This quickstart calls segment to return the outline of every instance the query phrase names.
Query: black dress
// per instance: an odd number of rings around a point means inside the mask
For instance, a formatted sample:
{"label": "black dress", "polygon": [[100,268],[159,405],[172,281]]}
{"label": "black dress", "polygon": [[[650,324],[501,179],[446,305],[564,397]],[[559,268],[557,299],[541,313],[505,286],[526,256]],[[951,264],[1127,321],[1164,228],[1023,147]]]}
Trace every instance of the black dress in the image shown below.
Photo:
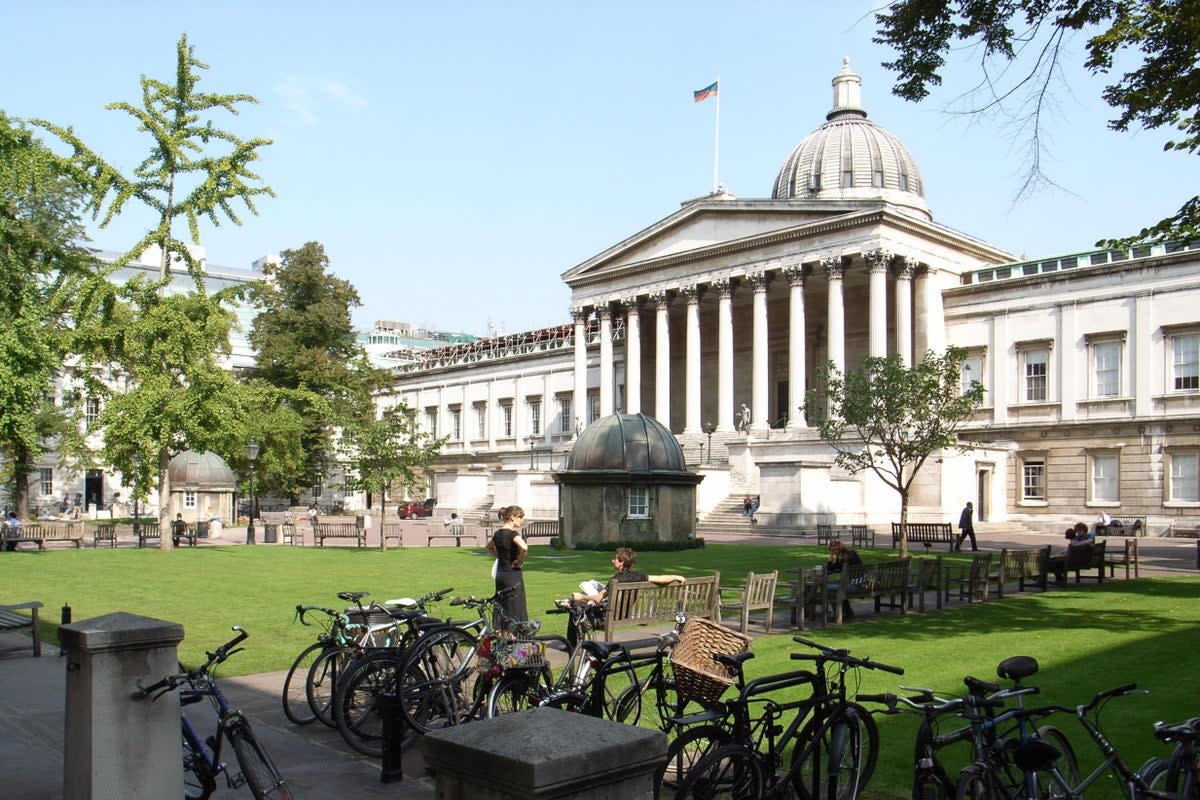
{"label": "black dress", "polygon": [[521,551],[512,541],[518,535],[516,531],[506,528],[500,528],[493,533],[492,541],[496,551],[498,561],[495,582],[497,592],[511,587],[513,590],[505,595],[500,602],[508,617],[514,620],[523,621],[528,619],[525,590],[521,568],[512,566]]}

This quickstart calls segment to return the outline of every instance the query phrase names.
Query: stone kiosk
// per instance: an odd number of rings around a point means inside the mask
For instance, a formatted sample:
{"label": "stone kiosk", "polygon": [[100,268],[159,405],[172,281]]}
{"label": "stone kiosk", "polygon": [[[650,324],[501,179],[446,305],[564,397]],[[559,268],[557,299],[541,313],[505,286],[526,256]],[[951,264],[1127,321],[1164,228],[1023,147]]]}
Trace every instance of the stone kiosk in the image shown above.
{"label": "stone kiosk", "polygon": [[686,470],[684,453],[676,438],[659,421],[645,414],[617,414],[598,419],[581,432],[570,453],[567,469],[554,475],[559,491],[562,537],[568,547],[580,541],[681,541],[695,536],[696,487],[704,477]]}

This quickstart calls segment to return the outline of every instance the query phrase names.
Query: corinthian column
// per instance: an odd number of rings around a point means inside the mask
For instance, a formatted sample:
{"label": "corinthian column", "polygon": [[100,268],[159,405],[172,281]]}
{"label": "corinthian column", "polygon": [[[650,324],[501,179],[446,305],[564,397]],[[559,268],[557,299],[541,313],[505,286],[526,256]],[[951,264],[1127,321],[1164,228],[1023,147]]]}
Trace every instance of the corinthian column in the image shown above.
{"label": "corinthian column", "polygon": [[732,312],[732,283],[727,277],[713,282],[718,294],[718,359],[717,370],[718,374],[717,417],[717,431],[734,431],[733,418],[733,335]]}
{"label": "corinthian column", "polygon": [[[574,323],[574,383],[573,387],[572,412],[574,416],[574,429],[578,434],[586,423],[587,371],[586,344],[586,321],[588,312],[583,307],[575,307],[570,310]],[[489,397],[488,413],[492,413],[493,403]],[[489,436],[491,435],[493,426],[489,426]]]}
{"label": "corinthian column", "polygon": [[669,300],[666,290],[650,294],[650,301],[656,305],[656,377],[655,400],[655,418],[670,431],[670,352],[669,329]]}
{"label": "corinthian column", "polygon": [[845,373],[845,336],[843,292],[845,265],[841,256],[823,259],[821,263],[828,277],[828,305],[827,309],[828,335],[828,358],[839,373]]}
{"label": "corinthian column", "polygon": [[906,367],[911,367],[913,362],[912,340],[912,278],[918,263],[915,259],[906,256],[895,258],[893,266],[895,281],[896,351],[902,364]]}
{"label": "corinthian column", "polygon": [[608,302],[604,302],[598,309],[600,321],[600,365],[599,388],[600,414],[602,418],[611,415],[614,410],[614,374],[612,328],[612,312]]}
{"label": "corinthian column", "polygon": [[701,429],[701,374],[699,302],[699,288],[692,284],[681,289],[680,294],[686,301],[686,354],[685,377],[685,433],[699,433]]}
{"label": "corinthian column", "polygon": [[800,428],[806,426],[804,409],[806,386],[806,360],[804,286],[806,278],[811,272],[811,267],[797,263],[784,268],[783,274],[789,283],[789,338],[788,361],[788,391],[787,428]]}
{"label": "corinthian column", "polygon": [[884,358],[887,354],[887,334],[886,286],[887,268],[892,256],[889,252],[877,249],[863,254],[869,273],[869,321],[868,354],[872,357]]}
{"label": "corinthian column", "polygon": [[637,297],[630,297],[623,300],[626,311],[626,344],[625,348],[626,398],[625,406],[627,413],[634,414],[640,413],[641,350],[640,337],[640,321]]}
{"label": "corinthian column", "polygon": [[768,345],[767,288],[770,276],[765,272],[757,272],[746,276],[753,289],[753,333],[751,409],[752,415],[751,430],[765,430],[768,426]]}

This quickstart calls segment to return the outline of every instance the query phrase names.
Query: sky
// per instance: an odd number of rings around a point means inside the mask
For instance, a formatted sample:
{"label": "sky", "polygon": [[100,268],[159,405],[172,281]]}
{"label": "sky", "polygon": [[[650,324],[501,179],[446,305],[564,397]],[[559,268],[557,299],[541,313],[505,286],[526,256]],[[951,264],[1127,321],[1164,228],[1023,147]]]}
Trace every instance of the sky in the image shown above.
{"label": "sky", "polygon": [[[935,220],[1017,255],[1034,258],[1087,250],[1101,237],[1128,235],[1173,212],[1194,192],[1200,173],[1196,156],[1161,151],[1168,132],[1113,133],[1104,126],[1115,113],[1099,99],[1103,81],[1082,71],[1079,40],[1070,50],[1047,122],[1043,168],[1060,186],[1020,200],[1027,128],[1001,116],[966,116],[958,99],[978,81],[977,53],[952,53],[943,86],[918,105],[892,97],[887,50],[873,43],[872,3],[856,0],[746,0],[742,2],[343,2],[85,2],[0,0],[0,108],[11,116],[70,125],[93,149],[128,173],[150,148],[131,117],[103,106],[140,99],[139,77],[173,80],[177,40],[184,32],[204,63],[202,91],[252,94],[259,103],[213,121],[244,138],[271,138],[256,168],[278,197],[259,200],[258,214],[200,232],[210,263],[237,267],[313,240],[324,244],[333,272],[355,285],[363,302],[352,317],[363,330],[382,318],[483,336],[567,322],[570,296],[560,274],[712,190],[715,100],[693,103],[692,93],[720,78],[720,181],[740,199],[769,197],[776,174],[791,150],[822,123],[832,103],[831,81],[846,56],[863,80],[863,102],[871,117],[905,142],[919,165]],[[153,225],[132,207],[107,228],[91,230],[94,247],[123,251]]]}

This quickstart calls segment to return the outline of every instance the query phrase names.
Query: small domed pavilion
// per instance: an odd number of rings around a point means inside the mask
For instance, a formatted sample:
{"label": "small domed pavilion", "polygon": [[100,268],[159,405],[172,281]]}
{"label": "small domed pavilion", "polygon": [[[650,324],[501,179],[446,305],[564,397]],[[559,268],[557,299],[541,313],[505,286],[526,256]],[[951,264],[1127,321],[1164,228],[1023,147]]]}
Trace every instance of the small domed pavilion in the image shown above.
{"label": "small domed pavilion", "polygon": [[234,501],[238,482],[233,471],[220,456],[210,451],[200,452],[187,450],[174,457],[168,465],[168,473],[170,492],[167,511],[171,520],[180,512],[188,523],[204,522],[219,519],[226,523],[231,523],[235,520]]}

